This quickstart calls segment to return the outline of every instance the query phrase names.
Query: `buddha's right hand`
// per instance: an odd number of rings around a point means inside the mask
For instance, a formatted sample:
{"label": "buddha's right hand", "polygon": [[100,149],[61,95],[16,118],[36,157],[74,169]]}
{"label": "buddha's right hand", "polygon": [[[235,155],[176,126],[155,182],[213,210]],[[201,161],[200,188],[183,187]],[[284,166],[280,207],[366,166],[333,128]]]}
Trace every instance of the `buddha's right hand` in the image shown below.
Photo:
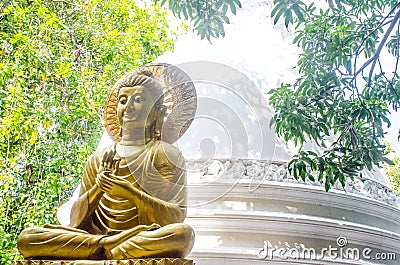
{"label": "buddha's right hand", "polygon": [[97,188],[98,188],[104,192],[105,192],[104,188],[104,184],[102,180],[105,177],[101,175],[110,176],[110,173],[111,174],[115,175],[119,168],[119,165],[120,159],[115,150],[110,150],[112,151],[107,152],[103,155],[103,159],[100,166],[98,176],[97,174],[96,181],[95,179],[96,183]]}
{"label": "buddha's right hand", "polygon": [[119,168],[119,164],[121,159],[118,155],[115,150],[110,150],[112,151],[105,152],[100,166],[99,173],[102,173],[103,172],[108,175],[109,174],[116,174]]}

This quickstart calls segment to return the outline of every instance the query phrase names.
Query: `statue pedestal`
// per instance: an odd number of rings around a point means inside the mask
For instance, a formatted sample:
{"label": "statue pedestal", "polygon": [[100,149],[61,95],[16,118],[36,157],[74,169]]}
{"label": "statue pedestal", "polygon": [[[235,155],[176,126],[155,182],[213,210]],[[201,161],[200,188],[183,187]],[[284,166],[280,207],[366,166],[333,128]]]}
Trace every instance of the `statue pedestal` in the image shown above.
{"label": "statue pedestal", "polygon": [[14,261],[12,265],[194,265],[193,260],[191,260],[180,258],[156,258],[152,259],[140,259],[118,260],[22,260]]}

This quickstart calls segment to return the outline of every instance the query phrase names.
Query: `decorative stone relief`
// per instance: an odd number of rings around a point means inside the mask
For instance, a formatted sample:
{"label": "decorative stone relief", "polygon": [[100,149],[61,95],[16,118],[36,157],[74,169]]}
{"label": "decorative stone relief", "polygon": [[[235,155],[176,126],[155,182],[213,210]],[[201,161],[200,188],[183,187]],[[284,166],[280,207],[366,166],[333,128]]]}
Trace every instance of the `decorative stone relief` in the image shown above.
{"label": "decorative stone relief", "polygon": [[[296,180],[293,176],[289,174],[285,163],[281,163],[259,160],[237,159],[214,159],[204,161],[192,160],[188,160],[186,164],[188,172],[188,182],[208,181],[213,180],[226,181],[230,179],[238,179],[243,182],[256,181],[272,181],[317,186],[323,186],[323,182],[307,180],[305,182],[300,179]],[[370,179],[355,177],[354,181],[348,180],[344,188],[338,183],[332,186],[333,189],[344,191],[350,193],[368,197],[400,208],[400,200],[394,191],[382,184]]]}

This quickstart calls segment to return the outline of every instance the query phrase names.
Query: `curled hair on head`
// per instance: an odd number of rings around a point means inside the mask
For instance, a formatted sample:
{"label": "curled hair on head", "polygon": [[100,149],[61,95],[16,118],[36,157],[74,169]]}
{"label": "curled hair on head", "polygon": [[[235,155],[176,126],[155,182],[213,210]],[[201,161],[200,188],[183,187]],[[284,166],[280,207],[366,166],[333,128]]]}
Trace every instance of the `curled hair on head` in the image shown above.
{"label": "curled hair on head", "polygon": [[135,70],[128,73],[120,79],[119,79],[115,85],[117,95],[118,97],[119,92],[122,87],[126,87],[143,86],[147,88],[150,92],[154,99],[156,103],[155,102],[156,107],[160,107],[163,103],[164,98],[163,95],[163,89],[155,79],[151,71],[147,70],[149,69],[139,67]]}
{"label": "curled hair on head", "polygon": [[136,69],[133,72],[133,74],[138,75],[142,75],[147,76],[154,79],[154,76],[152,72],[148,69],[143,67],[140,67]]}

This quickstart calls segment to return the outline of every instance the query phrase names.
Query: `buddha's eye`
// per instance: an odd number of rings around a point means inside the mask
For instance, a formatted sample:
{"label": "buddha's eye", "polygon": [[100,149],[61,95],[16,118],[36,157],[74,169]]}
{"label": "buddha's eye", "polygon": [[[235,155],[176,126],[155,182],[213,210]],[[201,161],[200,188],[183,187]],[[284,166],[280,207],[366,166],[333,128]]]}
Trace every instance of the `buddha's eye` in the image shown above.
{"label": "buddha's eye", "polygon": [[141,96],[136,96],[134,100],[136,103],[140,103],[146,100],[145,99],[145,98]]}
{"label": "buddha's eye", "polygon": [[127,103],[127,99],[125,97],[121,97],[119,100],[119,103],[123,105],[125,105]]}

